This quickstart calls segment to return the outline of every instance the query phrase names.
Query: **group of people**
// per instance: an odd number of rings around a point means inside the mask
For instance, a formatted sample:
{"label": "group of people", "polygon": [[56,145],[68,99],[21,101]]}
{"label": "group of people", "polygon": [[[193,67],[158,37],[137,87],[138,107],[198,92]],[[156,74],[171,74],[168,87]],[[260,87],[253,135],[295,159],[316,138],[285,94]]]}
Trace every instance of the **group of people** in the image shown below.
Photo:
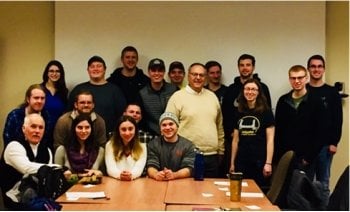
{"label": "group of people", "polygon": [[109,78],[105,77],[106,65],[102,57],[94,56],[88,60],[87,69],[90,80],[75,86],[68,96],[63,66],[59,61],[50,61],[44,70],[42,83],[31,85],[26,91],[24,103],[9,113],[6,121],[3,135],[4,150],[0,163],[0,181],[5,203],[9,208],[13,202],[6,194],[26,174],[34,173],[44,164],[48,164],[68,167],[67,176],[77,172],[80,176],[107,175],[120,180],[132,180],[146,175],[156,180],[170,180],[192,176],[196,148],[204,154],[204,177],[225,177],[228,172],[242,172],[245,178],[252,178],[262,187],[269,185],[274,165],[285,152],[292,150],[296,153],[295,167],[305,171],[312,180],[316,174],[316,179],[322,183],[327,204],[329,192],[330,165],[341,136],[342,118],[342,110],[341,99],[337,90],[323,81],[325,62],[321,55],[313,55],[307,62],[307,68],[301,65],[292,66],[287,73],[292,90],[279,98],[274,115],[271,108],[271,99],[269,89],[254,72],[255,66],[255,59],[252,55],[244,54],[239,57],[237,63],[239,75],[229,87],[221,83],[222,66],[216,61],[209,61],[205,64],[195,62],[189,66],[187,76],[188,85],[183,84],[186,73],[183,63],[176,61],[170,64],[168,72],[170,82],[165,81],[166,68],[163,59],[155,58],[149,61],[148,76],[137,66],[138,53],[135,47],[127,46],[121,52],[122,67],[116,69]]}

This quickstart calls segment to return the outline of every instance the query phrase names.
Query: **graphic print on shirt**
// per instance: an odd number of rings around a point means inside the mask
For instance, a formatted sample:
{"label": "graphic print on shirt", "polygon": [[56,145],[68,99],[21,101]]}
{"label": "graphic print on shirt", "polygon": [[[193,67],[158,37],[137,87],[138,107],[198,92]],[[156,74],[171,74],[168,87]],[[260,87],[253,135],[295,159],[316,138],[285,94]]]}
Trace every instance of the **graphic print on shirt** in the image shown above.
{"label": "graphic print on shirt", "polygon": [[243,116],[240,120],[239,118],[238,125],[239,131],[242,136],[255,136],[260,127],[260,122],[258,118],[253,116]]}

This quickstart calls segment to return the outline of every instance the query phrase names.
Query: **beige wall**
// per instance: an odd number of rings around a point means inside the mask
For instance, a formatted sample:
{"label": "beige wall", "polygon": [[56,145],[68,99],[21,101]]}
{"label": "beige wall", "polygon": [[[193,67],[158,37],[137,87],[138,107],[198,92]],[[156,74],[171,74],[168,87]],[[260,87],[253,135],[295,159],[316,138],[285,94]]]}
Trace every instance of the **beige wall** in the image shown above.
{"label": "beige wall", "polygon": [[[330,84],[334,84],[334,82],[339,81],[344,82],[345,88],[345,93],[349,94],[349,18],[349,2],[328,2],[326,6],[327,10],[326,13],[326,81]],[[344,117],[342,138],[338,147],[338,152],[334,157],[332,166],[330,187],[333,189],[339,177],[347,165],[349,165],[349,98],[343,99],[343,107]]]}
{"label": "beige wall", "polygon": [[[23,99],[24,92],[29,85],[33,83],[41,82],[41,75],[45,65],[49,60],[53,59],[55,50],[54,46],[55,40],[54,29],[55,25],[54,23],[55,11],[53,2],[26,2],[25,4],[20,2],[0,2],[0,77],[3,81],[0,85],[0,97],[1,101],[0,116],[0,130],[1,134],[0,145],[0,150],[2,150],[2,138],[3,126],[8,112],[18,105]],[[345,81],[346,92],[349,93],[349,51],[349,9],[348,2],[333,2],[327,3],[326,34],[327,83],[333,84],[336,81]],[[331,182],[332,189],[340,174],[349,161],[349,97],[344,102],[344,117],[343,136],[333,163]]]}
{"label": "beige wall", "polygon": [[23,101],[25,91],[30,84],[40,83],[42,79],[42,73],[48,61],[53,58],[54,54],[54,4],[51,2],[26,2],[25,4],[20,2],[0,2],[0,78],[2,81],[0,84],[0,131],[1,133],[0,150],[2,150],[2,140],[3,126],[8,112],[17,106]]}

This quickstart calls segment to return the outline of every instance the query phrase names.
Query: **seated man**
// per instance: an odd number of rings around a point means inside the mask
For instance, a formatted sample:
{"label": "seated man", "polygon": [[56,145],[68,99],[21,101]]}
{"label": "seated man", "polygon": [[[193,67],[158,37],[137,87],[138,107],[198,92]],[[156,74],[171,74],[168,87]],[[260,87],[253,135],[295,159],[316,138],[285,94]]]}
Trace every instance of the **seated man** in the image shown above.
{"label": "seated man", "polygon": [[45,142],[41,142],[44,134],[45,126],[45,122],[41,115],[35,113],[25,116],[22,130],[25,138],[12,141],[6,146],[0,164],[0,183],[5,207],[14,210],[21,209],[17,203],[10,198],[12,189],[22,178],[25,174],[33,174],[37,172],[42,165],[52,164],[53,158],[52,154]]}
{"label": "seated man", "polygon": [[137,103],[129,103],[126,108],[126,109],[123,114],[123,115],[127,115],[133,117],[138,125],[138,135],[140,142],[145,143],[147,143],[152,140],[155,136],[145,130],[144,123],[142,120],[142,113],[140,105]]}
{"label": "seated man", "polygon": [[179,123],[178,119],[174,114],[169,112],[166,112],[161,115],[159,123],[160,124],[161,136],[154,139],[148,143],[148,150],[147,165],[147,170],[148,176],[158,181],[174,180],[175,179],[190,177],[193,167],[194,169],[195,150],[194,152],[195,147],[192,142],[181,136],[177,134]]}
{"label": "seated man", "polygon": [[88,114],[92,120],[93,126],[94,131],[93,132],[94,139],[102,148],[107,141],[106,132],[105,122],[101,116],[94,112],[94,107],[95,107],[93,95],[90,91],[86,90],[81,90],[76,94],[74,101],[74,109],[62,115],[58,120],[54,129],[54,135],[53,133],[54,141],[54,145],[55,151],[59,145],[66,145],[68,141],[72,140],[71,126],[73,121],[78,115],[83,114]]}

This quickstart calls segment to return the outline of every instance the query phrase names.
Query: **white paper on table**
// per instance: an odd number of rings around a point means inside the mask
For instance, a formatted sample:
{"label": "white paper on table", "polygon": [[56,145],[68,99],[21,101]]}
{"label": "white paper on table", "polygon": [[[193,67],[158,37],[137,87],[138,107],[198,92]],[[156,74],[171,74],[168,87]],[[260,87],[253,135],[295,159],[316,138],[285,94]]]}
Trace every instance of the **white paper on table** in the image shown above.
{"label": "white paper on table", "polygon": [[260,210],[261,208],[261,207],[254,205],[247,205],[249,206],[244,206],[247,208],[251,210]]}
{"label": "white paper on table", "polygon": [[104,191],[100,191],[98,192],[66,192],[66,196],[67,200],[76,200],[80,198],[88,198],[92,199],[97,198],[103,198],[107,196],[105,195]]}
{"label": "white paper on table", "polygon": [[[263,193],[253,192],[241,192],[241,197],[252,197],[263,198],[264,196],[264,194]],[[228,192],[230,191],[226,192],[226,196],[230,196],[230,192]]]}
{"label": "white paper on table", "polygon": [[227,187],[219,187],[218,189],[221,191],[228,191],[230,189]]}
{"label": "white paper on table", "polygon": [[210,197],[215,196],[211,193],[202,193],[202,196],[205,197]]}
{"label": "white paper on table", "polygon": [[[214,185],[223,186],[229,186],[230,184],[230,182],[228,181],[214,181]],[[242,182],[242,186],[245,187],[249,186],[248,185],[248,183],[246,182]]]}

